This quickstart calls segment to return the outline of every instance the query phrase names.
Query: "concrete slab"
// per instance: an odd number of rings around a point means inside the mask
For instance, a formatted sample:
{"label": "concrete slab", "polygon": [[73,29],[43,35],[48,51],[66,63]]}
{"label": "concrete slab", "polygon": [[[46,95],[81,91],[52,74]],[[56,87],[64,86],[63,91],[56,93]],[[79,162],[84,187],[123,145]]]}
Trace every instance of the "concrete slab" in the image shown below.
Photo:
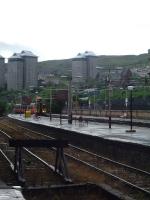
{"label": "concrete slab", "polygon": [[0,200],[17,200],[15,199],[20,200],[25,200],[25,199],[22,194],[20,190],[15,189],[11,189],[5,188],[7,189],[0,189]]}
{"label": "concrete slab", "polygon": [[7,186],[1,179],[0,182],[0,188],[6,187]]}

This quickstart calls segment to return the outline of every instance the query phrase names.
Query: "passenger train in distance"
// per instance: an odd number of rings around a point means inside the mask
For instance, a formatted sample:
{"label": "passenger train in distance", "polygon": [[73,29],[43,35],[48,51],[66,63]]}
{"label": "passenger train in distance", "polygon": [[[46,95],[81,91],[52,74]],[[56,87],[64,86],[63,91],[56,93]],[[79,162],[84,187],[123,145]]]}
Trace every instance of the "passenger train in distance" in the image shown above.
{"label": "passenger train in distance", "polygon": [[15,104],[14,109],[13,107],[13,112],[16,114],[22,114],[26,112],[24,111],[28,111],[26,110],[31,111],[31,114],[35,114],[36,112],[36,107],[35,103],[32,103],[29,105]]}

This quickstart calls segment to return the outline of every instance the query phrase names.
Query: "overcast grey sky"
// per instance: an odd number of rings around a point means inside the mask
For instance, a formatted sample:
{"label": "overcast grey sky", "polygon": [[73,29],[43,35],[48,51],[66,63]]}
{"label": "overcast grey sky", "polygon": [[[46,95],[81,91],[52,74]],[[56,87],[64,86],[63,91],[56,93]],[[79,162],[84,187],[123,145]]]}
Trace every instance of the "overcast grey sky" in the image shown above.
{"label": "overcast grey sky", "polygon": [[68,58],[74,57],[77,53],[87,51],[85,50],[93,51],[98,55],[109,55],[138,54],[145,53],[150,47],[150,0],[0,0],[0,24],[1,28],[0,33],[0,54],[6,57],[11,56],[13,52],[19,52],[22,50],[30,50],[39,56],[39,60],[46,60]]}

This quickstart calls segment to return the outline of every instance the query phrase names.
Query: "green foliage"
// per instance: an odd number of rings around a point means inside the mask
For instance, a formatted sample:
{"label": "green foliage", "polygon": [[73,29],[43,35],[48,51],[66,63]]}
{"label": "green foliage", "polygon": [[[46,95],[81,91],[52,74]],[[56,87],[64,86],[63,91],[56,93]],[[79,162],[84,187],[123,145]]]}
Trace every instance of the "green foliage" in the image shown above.
{"label": "green foliage", "polygon": [[133,90],[133,97],[138,98],[143,98],[150,97],[150,87],[148,87],[142,86],[144,87],[137,88]]}
{"label": "green foliage", "polygon": [[7,109],[7,103],[4,101],[0,100],[0,116],[4,115],[6,113]]}
{"label": "green foliage", "polygon": [[43,90],[38,93],[38,96],[42,97],[43,99],[48,98],[50,98],[50,88],[44,88]]}
{"label": "green foliage", "polygon": [[63,108],[64,108],[65,104],[65,101],[56,100],[58,101],[54,101],[52,105],[52,113],[60,114],[61,113]]}
{"label": "green foliage", "polygon": [[38,70],[39,72],[43,70],[48,74],[52,73],[51,74],[59,75],[59,76],[63,74],[64,76],[64,74],[68,76],[69,75],[71,74],[70,69],[71,71],[71,59],[66,59],[62,60],[51,60],[40,62],[38,64]]}
{"label": "green foliage", "polygon": [[[110,92],[110,97],[112,100],[116,100],[128,98],[130,94],[130,92],[128,90],[116,88],[112,88],[114,89]],[[133,97],[134,98],[143,98],[150,97],[150,87],[141,86],[143,87],[138,87],[134,88],[133,93],[132,91]],[[104,101],[109,98],[108,88],[106,89],[104,89],[100,91],[100,95],[96,96],[96,101]]]}
{"label": "green foliage", "polygon": [[[140,55],[124,55],[118,56],[120,55],[112,56],[104,56],[106,55],[97,56],[97,66],[105,66],[111,68],[115,67],[112,65],[119,66],[123,66],[128,68],[137,67],[142,66],[140,65],[145,65],[149,63],[149,55],[147,54],[142,54]],[[44,70],[47,74],[51,73],[57,75],[67,75],[67,76],[71,74],[72,59],[66,59],[62,60],[52,60],[40,62],[38,64],[38,69],[39,73]]]}
{"label": "green foliage", "polygon": [[130,66],[131,68],[131,63],[135,68],[136,64],[138,67],[138,64],[147,64],[149,62],[148,58],[149,60],[149,55],[147,54],[143,54],[139,55],[125,55],[117,56],[119,55],[113,56],[98,56],[98,65],[110,65],[111,68],[111,65],[123,65],[128,67]]}

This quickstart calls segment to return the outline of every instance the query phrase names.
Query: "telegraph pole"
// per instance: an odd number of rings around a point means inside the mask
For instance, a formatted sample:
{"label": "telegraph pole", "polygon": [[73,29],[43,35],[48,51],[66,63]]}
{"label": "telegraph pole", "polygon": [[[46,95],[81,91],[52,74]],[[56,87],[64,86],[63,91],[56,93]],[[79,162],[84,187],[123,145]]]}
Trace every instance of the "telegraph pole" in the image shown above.
{"label": "telegraph pole", "polygon": [[[109,68],[108,75],[106,81],[106,89],[108,87],[108,120],[109,128],[111,128],[111,96],[112,88],[111,83],[110,70],[110,66]],[[96,67],[97,69],[102,70],[107,70],[105,69],[100,67]],[[105,97],[105,103],[106,101],[106,95]],[[105,107],[106,109],[106,104]],[[108,86],[107,85],[108,83]]]}

